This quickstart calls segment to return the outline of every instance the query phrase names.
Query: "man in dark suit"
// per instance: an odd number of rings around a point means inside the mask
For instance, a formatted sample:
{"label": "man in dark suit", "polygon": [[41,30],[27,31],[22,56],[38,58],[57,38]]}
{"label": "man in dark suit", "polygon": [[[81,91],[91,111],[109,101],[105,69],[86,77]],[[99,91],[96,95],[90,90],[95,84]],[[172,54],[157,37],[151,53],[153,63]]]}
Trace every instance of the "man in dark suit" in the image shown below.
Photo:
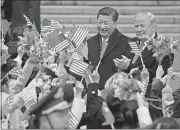
{"label": "man in dark suit", "polygon": [[[150,74],[150,82],[151,84],[152,80],[156,75],[156,70],[158,66],[158,63],[155,57],[153,57],[153,54],[152,49],[149,50],[145,41],[147,40],[146,35],[150,36],[148,37],[153,37],[154,39],[158,38],[158,36],[156,32],[156,28],[157,24],[156,23],[154,14],[153,14],[149,12],[139,12],[141,13],[137,13],[134,18],[134,23],[136,34],[137,37],[133,38],[132,37],[132,41],[136,42],[140,49],[142,53],[142,56],[143,62],[145,66],[148,70]],[[165,73],[164,74],[164,75],[167,74],[167,70],[170,66],[170,60],[168,56],[165,56],[161,64]],[[140,57],[134,62],[136,63],[130,63],[128,68],[129,70],[136,67],[142,68],[142,63]],[[117,64],[117,67],[121,68],[121,64]]]}
{"label": "man in dark suit", "polygon": [[[116,26],[118,18],[118,12],[114,9],[109,7],[105,7],[101,9],[100,9],[97,15],[97,26],[98,34],[87,40],[88,46],[88,59],[94,67],[98,67],[99,72],[100,76],[100,81],[99,90],[104,89],[104,85],[108,78],[110,78],[116,71],[117,73],[117,67],[115,66],[114,59],[115,61],[117,57],[118,60],[124,60],[123,65],[126,67],[122,68],[123,69],[127,69],[126,66],[129,64],[130,60],[126,58],[125,60],[123,56],[121,55],[123,55],[129,58],[131,58],[130,49],[130,47],[128,43],[129,39],[129,38],[120,33],[116,28]],[[123,58],[121,59],[118,58]]]}
{"label": "man in dark suit", "polygon": [[[151,48],[150,51],[147,46],[146,40],[146,35],[150,36],[148,37],[153,37],[154,39],[158,38],[158,36],[156,32],[156,28],[157,24],[156,25],[155,17],[152,13],[148,12],[140,12],[136,14],[134,18],[134,23],[136,34],[137,37],[132,39],[132,41],[136,42],[140,49],[142,53],[142,56],[143,62],[145,66],[148,70],[150,75],[149,80],[149,84],[146,93],[146,97],[157,96],[161,98],[161,95],[154,94],[152,90],[153,90],[152,86],[151,85],[152,82],[154,77],[159,78],[157,77],[156,76],[156,70],[158,66],[158,63],[155,57],[153,57],[153,53]],[[163,59],[161,64],[164,71],[164,75],[167,74],[167,70],[170,66],[170,60],[168,56],[165,56]],[[154,108],[150,107],[150,110],[151,116],[153,120],[158,118],[162,116],[162,112],[161,111]],[[135,59],[135,63],[130,62],[128,69],[129,70],[136,67],[141,69],[143,68],[142,63],[140,57],[136,60]],[[120,63],[116,65],[121,68],[121,63]],[[161,106],[161,104],[157,104],[155,105]]]}

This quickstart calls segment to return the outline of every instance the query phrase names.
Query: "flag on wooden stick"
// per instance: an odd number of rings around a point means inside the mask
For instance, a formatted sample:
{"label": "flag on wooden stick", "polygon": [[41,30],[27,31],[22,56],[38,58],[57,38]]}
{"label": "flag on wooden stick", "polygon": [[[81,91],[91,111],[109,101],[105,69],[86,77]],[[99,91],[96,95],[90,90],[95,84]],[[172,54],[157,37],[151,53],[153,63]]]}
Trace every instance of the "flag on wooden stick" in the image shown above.
{"label": "flag on wooden stick", "polygon": [[[141,51],[137,45],[137,43],[135,42],[129,42],[129,44],[132,50],[131,52],[135,54],[135,55],[132,61],[132,64],[136,64],[135,63],[139,57],[140,55],[141,59],[142,57]],[[141,60],[142,62],[142,58]],[[142,63],[143,65],[143,62]]]}
{"label": "flag on wooden stick", "polygon": [[69,70],[71,70],[69,71],[80,76],[84,76],[84,73],[89,66],[90,65],[80,60],[74,60],[71,65]]}
{"label": "flag on wooden stick", "polygon": [[23,14],[24,17],[27,23],[27,26],[32,26],[33,25],[29,18],[25,15]]}
{"label": "flag on wooden stick", "polygon": [[78,28],[74,29],[72,33],[73,33],[73,35],[71,39],[71,41],[75,43],[75,47],[77,48],[82,44],[84,39],[85,39],[88,34],[89,30],[86,28],[81,27],[79,26]]}
{"label": "flag on wooden stick", "polygon": [[83,46],[81,50],[80,50],[82,54],[85,58],[86,59],[88,60],[88,48],[87,41]]}
{"label": "flag on wooden stick", "polygon": [[[46,19],[42,21],[46,22],[45,23],[45,25],[41,27],[41,32],[44,33],[48,33],[46,32],[53,33],[51,32],[59,28],[62,29],[63,27],[64,26],[57,21],[53,20],[48,20]],[[48,21],[48,22],[47,23],[47,21]]]}
{"label": "flag on wooden stick", "polygon": [[129,42],[129,44],[132,50],[132,52],[138,55],[141,55],[141,52],[139,48],[136,43],[137,42]]}
{"label": "flag on wooden stick", "polygon": [[59,34],[58,31],[53,31],[53,33],[49,35],[50,48],[55,49],[56,52],[58,52],[64,49],[70,45],[70,44],[67,40],[63,34],[64,33]]}

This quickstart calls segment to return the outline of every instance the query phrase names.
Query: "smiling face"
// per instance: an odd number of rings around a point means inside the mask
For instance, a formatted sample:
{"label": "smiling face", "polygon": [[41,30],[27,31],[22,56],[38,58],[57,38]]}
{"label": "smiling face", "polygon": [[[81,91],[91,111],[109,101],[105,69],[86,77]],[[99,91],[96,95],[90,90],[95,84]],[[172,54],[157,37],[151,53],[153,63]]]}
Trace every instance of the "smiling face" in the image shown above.
{"label": "smiling face", "polygon": [[99,15],[97,21],[97,29],[99,33],[102,37],[107,38],[111,35],[115,28],[116,24],[117,23],[112,20],[112,16],[110,15],[111,16],[103,15]]}
{"label": "smiling face", "polygon": [[147,15],[143,14],[140,14],[136,16],[134,20],[134,24],[136,33],[136,35],[140,40],[144,39],[145,35],[147,35],[151,37],[155,32],[155,24],[151,23],[149,17]]}

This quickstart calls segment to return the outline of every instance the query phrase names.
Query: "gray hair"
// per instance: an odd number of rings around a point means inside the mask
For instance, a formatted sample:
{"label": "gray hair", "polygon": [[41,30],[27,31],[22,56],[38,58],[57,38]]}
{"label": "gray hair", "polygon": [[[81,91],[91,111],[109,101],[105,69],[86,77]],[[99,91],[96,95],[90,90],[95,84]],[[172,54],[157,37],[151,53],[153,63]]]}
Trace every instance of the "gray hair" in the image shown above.
{"label": "gray hair", "polygon": [[156,25],[155,15],[150,12],[140,12],[136,14],[134,18],[134,20],[137,16],[142,15],[144,15],[148,17],[150,22],[150,24],[152,24]]}

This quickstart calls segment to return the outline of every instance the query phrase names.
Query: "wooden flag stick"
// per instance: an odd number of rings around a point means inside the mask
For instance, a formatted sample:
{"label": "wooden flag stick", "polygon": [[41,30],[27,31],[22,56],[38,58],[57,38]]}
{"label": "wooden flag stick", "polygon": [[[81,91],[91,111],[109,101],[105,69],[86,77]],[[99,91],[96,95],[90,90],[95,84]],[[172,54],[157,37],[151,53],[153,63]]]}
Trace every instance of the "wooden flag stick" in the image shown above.
{"label": "wooden flag stick", "polygon": [[91,82],[92,84],[93,82],[92,77],[89,75],[88,75]]}
{"label": "wooden flag stick", "polygon": [[97,71],[99,67],[101,62],[101,58],[100,61],[99,61],[97,66],[96,67]]}
{"label": "wooden flag stick", "polygon": [[4,34],[3,29],[2,27],[2,29],[2,44],[4,44],[4,39],[3,32]]}
{"label": "wooden flag stick", "polygon": [[80,82],[82,83],[82,82],[84,78],[84,76],[82,77]]}
{"label": "wooden flag stick", "polygon": [[144,61],[143,63],[142,55],[140,55],[141,63],[142,61],[143,68],[145,68]]}
{"label": "wooden flag stick", "polygon": [[72,20],[73,26],[75,29],[75,20]]}

